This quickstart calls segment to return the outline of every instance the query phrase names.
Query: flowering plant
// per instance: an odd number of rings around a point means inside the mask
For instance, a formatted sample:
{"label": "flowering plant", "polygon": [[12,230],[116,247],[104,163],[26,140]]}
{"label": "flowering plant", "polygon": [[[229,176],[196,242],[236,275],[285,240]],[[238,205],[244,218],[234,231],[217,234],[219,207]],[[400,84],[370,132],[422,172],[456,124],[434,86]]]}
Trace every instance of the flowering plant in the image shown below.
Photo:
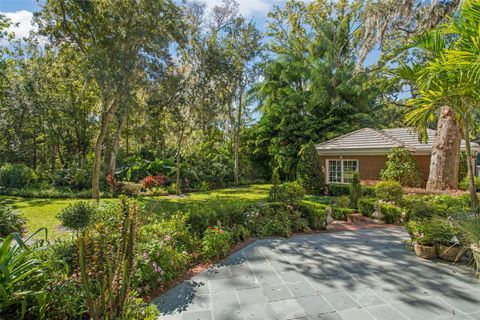
{"label": "flowering plant", "polygon": [[228,252],[230,248],[230,244],[232,237],[231,232],[224,230],[218,226],[213,227],[208,227],[204,234],[202,241],[202,252],[204,256],[208,259],[224,257]]}

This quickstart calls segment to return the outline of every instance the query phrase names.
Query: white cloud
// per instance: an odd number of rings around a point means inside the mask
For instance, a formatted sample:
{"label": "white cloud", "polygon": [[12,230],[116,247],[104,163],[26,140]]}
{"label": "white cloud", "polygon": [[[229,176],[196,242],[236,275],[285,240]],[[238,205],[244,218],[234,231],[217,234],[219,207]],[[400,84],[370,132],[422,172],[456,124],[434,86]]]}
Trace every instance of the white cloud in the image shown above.
{"label": "white cloud", "polygon": [[[275,4],[284,3],[284,0],[280,1],[270,0],[236,0],[239,4],[239,11],[243,16],[251,17],[259,14],[265,16],[273,6]],[[210,9],[217,5],[221,4],[222,0],[205,0],[206,5]]]}
{"label": "white cloud", "polygon": [[[14,32],[16,38],[28,37],[31,30],[35,30],[35,27],[32,25],[33,13],[25,10],[14,12],[0,12],[0,13],[4,15],[11,20],[12,25],[8,31]],[[15,25],[18,23],[18,26]]]}

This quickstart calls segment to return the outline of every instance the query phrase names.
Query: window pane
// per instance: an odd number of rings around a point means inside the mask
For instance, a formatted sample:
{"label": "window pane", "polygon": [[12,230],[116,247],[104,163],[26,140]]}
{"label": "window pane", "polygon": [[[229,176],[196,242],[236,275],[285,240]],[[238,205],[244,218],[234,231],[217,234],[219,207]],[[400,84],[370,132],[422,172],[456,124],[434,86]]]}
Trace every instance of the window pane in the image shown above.
{"label": "window pane", "polygon": [[344,172],[343,173],[343,182],[346,183],[351,183],[353,179],[353,174],[356,172],[358,172],[358,161],[356,160],[344,160],[343,165]]}
{"label": "window pane", "polygon": [[328,174],[328,181],[331,183],[341,183],[341,161],[339,160],[329,160],[328,165],[329,170]]}

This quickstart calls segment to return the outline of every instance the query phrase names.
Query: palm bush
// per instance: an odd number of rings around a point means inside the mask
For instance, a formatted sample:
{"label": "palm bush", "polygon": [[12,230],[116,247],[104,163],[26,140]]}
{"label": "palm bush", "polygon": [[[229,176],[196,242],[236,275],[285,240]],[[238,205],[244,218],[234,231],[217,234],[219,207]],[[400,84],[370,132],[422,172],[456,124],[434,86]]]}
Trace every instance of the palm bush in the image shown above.
{"label": "palm bush", "polygon": [[[44,273],[44,262],[34,257],[34,253],[44,249],[44,241],[40,240],[32,241],[33,237],[41,232],[45,232],[46,239],[46,229],[42,228],[23,241],[19,233],[12,233],[0,240],[0,317],[5,316],[12,318],[24,318],[28,308],[33,306],[29,305],[32,300],[37,302],[35,306],[37,310],[38,318],[42,320],[45,316],[46,300],[46,295],[44,291],[35,291],[30,289],[30,285]],[[29,246],[25,243],[31,243]]]}

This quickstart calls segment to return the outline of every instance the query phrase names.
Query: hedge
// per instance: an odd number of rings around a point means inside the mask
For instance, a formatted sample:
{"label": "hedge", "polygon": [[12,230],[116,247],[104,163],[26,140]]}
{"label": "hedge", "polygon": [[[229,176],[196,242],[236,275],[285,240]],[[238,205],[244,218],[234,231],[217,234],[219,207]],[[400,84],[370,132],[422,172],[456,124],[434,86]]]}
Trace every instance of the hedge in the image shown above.
{"label": "hedge", "polygon": [[384,217],[383,219],[386,223],[390,224],[394,224],[400,222],[402,216],[402,212],[401,209],[393,205],[380,203],[380,210]]}
{"label": "hedge", "polygon": [[358,206],[359,212],[364,216],[369,217],[371,218],[375,210],[375,203],[379,200],[376,198],[361,198],[359,201]]}

